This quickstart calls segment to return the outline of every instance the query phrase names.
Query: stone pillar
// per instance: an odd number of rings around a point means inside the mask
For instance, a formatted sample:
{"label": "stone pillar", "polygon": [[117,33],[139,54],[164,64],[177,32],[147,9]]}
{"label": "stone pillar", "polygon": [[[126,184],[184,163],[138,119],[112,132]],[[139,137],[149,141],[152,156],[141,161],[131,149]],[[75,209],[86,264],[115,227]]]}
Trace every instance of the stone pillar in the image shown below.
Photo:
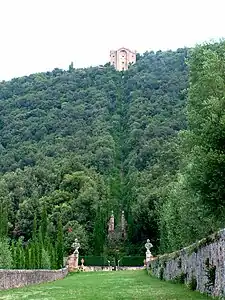
{"label": "stone pillar", "polygon": [[78,269],[79,255],[79,254],[78,250],[75,250],[74,255],[74,263],[75,269]]}
{"label": "stone pillar", "polygon": [[75,269],[75,255],[73,254],[69,256],[68,263],[68,270],[69,272],[73,272]]}
{"label": "stone pillar", "polygon": [[152,257],[150,250],[147,250],[146,253],[146,264],[148,267],[150,260],[151,262],[151,255]]}
{"label": "stone pillar", "polygon": [[147,243],[145,245],[146,251],[147,249],[146,254],[146,265],[148,270],[151,259],[152,255],[150,251],[150,250],[153,246],[150,242],[150,241],[151,240],[147,239]]}
{"label": "stone pillar", "polygon": [[78,269],[79,256],[79,252],[78,250],[80,246],[80,242],[79,244],[77,237],[72,245],[72,249],[73,248],[75,249],[72,255],[69,256],[68,265],[70,266],[68,267],[70,272],[75,270]]}
{"label": "stone pillar", "polygon": [[74,253],[69,256],[68,263],[68,268],[69,272],[73,272],[74,270],[78,269],[79,253],[79,252],[75,253]]}

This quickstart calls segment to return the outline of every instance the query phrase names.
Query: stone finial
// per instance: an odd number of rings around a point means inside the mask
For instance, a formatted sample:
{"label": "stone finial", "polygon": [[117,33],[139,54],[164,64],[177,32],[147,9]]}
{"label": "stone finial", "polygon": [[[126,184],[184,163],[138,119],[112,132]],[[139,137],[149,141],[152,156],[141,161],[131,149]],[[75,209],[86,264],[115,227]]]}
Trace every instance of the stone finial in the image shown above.
{"label": "stone finial", "polygon": [[85,271],[83,270],[85,270],[84,263],[84,259],[82,257],[81,262],[81,270]]}

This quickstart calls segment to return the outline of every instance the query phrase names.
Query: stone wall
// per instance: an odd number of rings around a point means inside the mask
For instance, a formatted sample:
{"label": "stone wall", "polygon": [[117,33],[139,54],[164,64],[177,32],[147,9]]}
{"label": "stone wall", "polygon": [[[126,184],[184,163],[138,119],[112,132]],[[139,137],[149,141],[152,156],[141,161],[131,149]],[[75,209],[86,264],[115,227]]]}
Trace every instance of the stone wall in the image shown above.
{"label": "stone wall", "polygon": [[65,269],[55,270],[0,270],[0,290],[22,287],[28,285],[32,284],[36,284],[53,281],[55,280],[64,278],[68,273],[68,269],[66,267]]}
{"label": "stone wall", "polygon": [[192,245],[174,253],[159,256],[150,263],[149,270],[150,273],[162,279],[169,280],[174,280],[178,282],[184,283],[201,292],[216,296],[225,296],[225,229],[224,229],[200,241],[199,241]]}

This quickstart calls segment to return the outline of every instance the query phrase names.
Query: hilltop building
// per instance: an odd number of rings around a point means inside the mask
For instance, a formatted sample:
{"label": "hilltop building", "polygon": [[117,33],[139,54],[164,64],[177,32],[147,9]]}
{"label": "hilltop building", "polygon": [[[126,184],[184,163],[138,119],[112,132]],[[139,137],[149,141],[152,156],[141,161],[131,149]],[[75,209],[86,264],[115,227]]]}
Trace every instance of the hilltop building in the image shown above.
{"label": "hilltop building", "polygon": [[115,51],[116,50],[111,50],[110,53],[110,64],[114,66],[118,71],[127,70],[130,64],[132,64],[136,62],[136,52],[134,52],[126,48],[122,47]]}

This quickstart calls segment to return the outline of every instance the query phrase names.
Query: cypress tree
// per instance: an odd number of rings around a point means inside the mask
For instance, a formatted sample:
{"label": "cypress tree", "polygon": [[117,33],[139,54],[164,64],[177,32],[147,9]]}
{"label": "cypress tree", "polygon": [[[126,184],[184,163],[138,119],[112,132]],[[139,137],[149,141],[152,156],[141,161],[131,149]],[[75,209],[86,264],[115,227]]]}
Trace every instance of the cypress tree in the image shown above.
{"label": "cypress tree", "polygon": [[20,252],[20,268],[23,269],[25,268],[25,253],[24,248],[22,244],[22,240],[21,239]]}
{"label": "cypress tree", "polygon": [[23,249],[22,240],[20,237],[17,242],[15,254],[15,268],[18,269],[22,269],[24,266],[24,253]]}
{"label": "cypress tree", "polygon": [[11,246],[12,260],[12,267],[15,268],[16,268],[15,264],[16,262],[16,258],[15,260],[16,254],[15,242],[13,240]]}
{"label": "cypress tree", "polygon": [[105,238],[105,229],[104,216],[99,206],[98,208],[94,225],[94,234],[93,232],[94,240],[94,251],[95,255],[100,255],[103,253],[103,249]]}
{"label": "cypress tree", "polygon": [[30,267],[30,263],[29,250],[29,246],[27,246],[24,251],[25,253],[25,269],[29,269]]}
{"label": "cypress tree", "polygon": [[40,256],[39,252],[40,250],[39,243],[36,237],[34,244],[35,260],[34,265],[36,270],[37,269],[38,269],[40,265]]}
{"label": "cypress tree", "polygon": [[38,259],[39,265],[38,263],[38,268],[41,268],[42,264],[42,258],[43,240],[42,229],[40,226],[38,234],[38,255],[39,255]]}
{"label": "cypress tree", "polygon": [[33,241],[30,246],[29,252],[30,260],[30,267],[31,269],[35,269],[36,265],[36,257],[35,244]]}
{"label": "cypress tree", "polygon": [[29,260],[29,264],[28,269],[32,269],[32,257],[31,246],[29,246],[28,251]]}
{"label": "cypress tree", "polygon": [[63,264],[63,232],[62,223],[62,219],[61,214],[58,219],[57,230],[57,235],[56,252],[56,262],[57,268],[62,268]]}
{"label": "cypress tree", "polygon": [[37,217],[35,212],[33,223],[32,239],[34,241],[36,239],[37,233]]}
{"label": "cypress tree", "polygon": [[2,237],[6,237],[8,232],[8,213],[7,209],[3,204],[2,202],[0,205],[0,238]]}
{"label": "cypress tree", "polygon": [[44,244],[46,238],[47,232],[47,227],[48,223],[47,214],[46,206],[44,205],[42,210],[41,221],[41,228],[42,240]]}
{"label": "cypress tree", "polygon": [[55,246],[54,248],[53,245],[51,242],[52,241],[49,241],[48,250],[49,255],[50,257],[51,269],[57,269],[56,254]]}
{"label": "cypress tree", "polygon": [[54,261],[53,263],[54,259],[54,255],[52,255],[52,251],[54,250],[53,247],[50,237],[49,238],[48,234],[46,234],[45,242],[44,247],[43,247],[46,252],[48,253],[50,260],[51,269],[53,269]]}
{"label": "cypress tree", "polygon": [[17,242],[15,252],[15,258],[14,256],[15,261],[14,259],[15,264],[15,268],[18,269],[20,268],[20,250],[19,245],[17,240]]}

